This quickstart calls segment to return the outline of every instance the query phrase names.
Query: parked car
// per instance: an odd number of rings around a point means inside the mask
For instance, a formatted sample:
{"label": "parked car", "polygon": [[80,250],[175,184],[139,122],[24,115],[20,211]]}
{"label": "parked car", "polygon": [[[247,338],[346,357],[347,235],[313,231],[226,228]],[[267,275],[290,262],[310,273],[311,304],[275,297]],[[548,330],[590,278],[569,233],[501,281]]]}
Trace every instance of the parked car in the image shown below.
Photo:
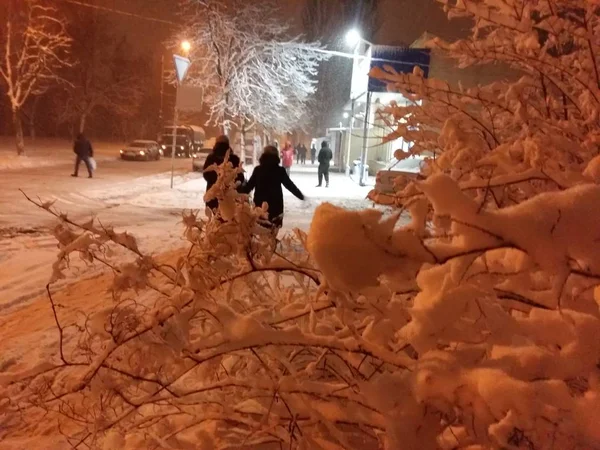
{"label": "parked car", "polygon": [[160,159],[163,153],[156,141],[144,140],[136,140],[120,151],[121,158],[124,160],[143,160],[147,161]]}
{"label": "parked car", "polygon": [[204,143],[206,135],[204,129],[201,127],[190,125],[180,125],[176,129],[172,126],[168,126],[164,128],[159,138],[159,142],[165,156],[172,157],[173,147],[173,136],[176,132],[175,141],[175,156],[189,158],[194,153],[205,147]]}
{"label": "parked car", "polygon": [[192,171],[197,172],[203,171],[203,168],[208,155],[212,152],[212,148],[202,148],[192,153]]}
{"label": "parked car", "polygon": [[422,166],[425,160],[423,156],[413,156],[399,161],[395,160],[391,162],[383,169],[378,171],[376,175],[375,192],[382,194],[391,194],[401,189],[405,186],[412,180],[419,179]]}

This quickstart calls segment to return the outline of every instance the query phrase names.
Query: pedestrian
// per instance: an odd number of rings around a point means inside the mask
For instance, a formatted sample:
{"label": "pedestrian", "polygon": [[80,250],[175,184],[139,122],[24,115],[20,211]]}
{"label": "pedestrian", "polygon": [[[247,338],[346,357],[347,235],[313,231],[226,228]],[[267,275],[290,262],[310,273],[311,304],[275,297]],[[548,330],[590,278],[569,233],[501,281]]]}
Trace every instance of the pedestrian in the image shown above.
{"label": "pedestrian", "polygon": [[291,170],[293,164],[294,156],[294,150],[290,142],[287,142],[281,153],[282,164],[289,177]]}
{"label": "pedestrian", "polygon": [[280,159],[278,155],[278,150],[273,146],[266,146],[259,160],[259,164],[254,170],[249,180],[243,190],[249,194],[254,190],[254,203],[257,207],[261,207],[265,202],[268,206],[268,225],[275,231],[281,228],[283,223],[284,205],[282,185],[301,201],[305,199],[303,194],[293,182],[284,167],[280,166]]}
{"label": "pedestrian", "polygon": [[78,177],[78,173],[80,164],[83,161],[88,171],[88,178],[93,178],[93,164],[91,159],[93,158],[93,149],[91,144],[89,140],[85,137],[83,133],[79,133],[76,138],[73,149],[75,154],[76,154],[75,169],[71,177]]}
{"label": "pedestrian", "polygon": [[306,146],[302,143],[299,148],[299,159],[301,164],[305,165],[306,163],[307,150]]}
{"label": "pedestrian", "polygon": [[333,158],[333,154],[326,141],[323,141],[318,156],[318,160],[319,164],[318,169],[318,183],[317,187],[321,187],[323,178],[324,176],[326,183],[326,187],[329,187],[329,175],[330,163]]}
{"label": "pedestrian", "polygon": [[315,144],[313,143],[311,147],[310,154],[311,152],[311,164],[313,165],[315,164],[316,154],[317,152]]}
{"label": "pedestrian", "polygon": [[[213,165],[219,166],[224,163],[227,152],[229,152],[229,161],[234,169],[240,168],[240,159],[233,151],[230,147],[229,137],[223,135],[223,136],[218,137],[212,151],[207,157],[203,167],[203,176],[207,184],[206,191],[208,192],[212,186],[218,181],[218,175],[216,171],[207,171],[206,169]],[[214,212],[218,209],[219,204],[218,199],[214,198],[206,203],[206,206]],[[242,186],[244,183],[244,175],[240,172],[236,178],[238,185],[237,190],[241,192]]]}
{"label": "pedestrian", "polygon": [[299,164],[300,164],[301,160],[301,144],[297,144],[294,150],[295,150],[296,159],[296,163]]}

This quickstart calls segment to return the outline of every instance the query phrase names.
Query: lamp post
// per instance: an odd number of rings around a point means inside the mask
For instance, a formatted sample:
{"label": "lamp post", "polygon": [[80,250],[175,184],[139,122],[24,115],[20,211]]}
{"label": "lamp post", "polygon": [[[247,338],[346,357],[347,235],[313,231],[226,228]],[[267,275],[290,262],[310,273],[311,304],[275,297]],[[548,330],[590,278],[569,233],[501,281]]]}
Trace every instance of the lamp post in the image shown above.
{"label": "lamp post", "polygon": [[[368,88],[368,83],[367,85],[366,107],[364,124],[363,147],[361,151],[361,161],[359,179],[359,184],[363,187],[365,184],[365,167],[367,163],[367,157],[368,133],[371,108],[371,93]],[[372,48],[373,44],[362,37],[360,31],[356,29],[350,29],[346,35],[346,43],[354,48],[354,62],[353,73],[356,68],[358,57],[358,50],[361,43],[363,43]],[[352,116],[350,128],[352,133],[354,117],[354,99],[352,99]],[[350,151],[350,143],[349,141],[348,155]]]}
{"label": "lamp post", "polygon": [[174,54],[174,62],[177,81],[176,85],[173,130],[173,137],[171,155],[171,179],[170,186],[172,190],[174,186],[174,172],[175,158],[177,142],[178,110],[177,102],[178,98],[179,86],[182,84],[188,69],[191,63],[187,57],[191,48],[191,43],[186,40],[181,42],[180,47],[185,57],[185,58]]}
{"label": "lamp post", "polygon": [[345,170],[346,176],[350,176],[351,153],[352,145],[352,137],[355,119],[355,102],[352,98],[351,105],[350,121],[349,128],[349,132],[347,145],[346,160],[346,166]]}

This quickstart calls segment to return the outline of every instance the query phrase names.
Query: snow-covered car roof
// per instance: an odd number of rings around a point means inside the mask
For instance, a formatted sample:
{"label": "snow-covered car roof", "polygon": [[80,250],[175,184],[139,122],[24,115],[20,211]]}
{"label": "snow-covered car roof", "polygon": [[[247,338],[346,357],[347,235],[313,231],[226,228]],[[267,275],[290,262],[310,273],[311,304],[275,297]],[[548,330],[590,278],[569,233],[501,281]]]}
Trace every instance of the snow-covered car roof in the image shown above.
{"label": "snow-covered car roof", "polygon": [[421,169],[422,164],[425,159],[426,158],[422,156],[416,155],[399,161],[397,160],[393,160],[386,166],[384,170],[403,172],[415,173],[419,173]]}

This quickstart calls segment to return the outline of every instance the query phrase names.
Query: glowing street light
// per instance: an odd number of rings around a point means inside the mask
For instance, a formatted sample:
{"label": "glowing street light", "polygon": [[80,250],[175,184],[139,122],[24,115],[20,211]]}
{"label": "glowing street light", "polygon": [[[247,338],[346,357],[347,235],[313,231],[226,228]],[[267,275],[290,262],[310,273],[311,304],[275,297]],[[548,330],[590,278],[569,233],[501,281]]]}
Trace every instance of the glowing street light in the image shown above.
{"label": "glowing street light", "polygon": [[348,112],[344,112],[343,114],[343,118],[346,119],[350,118],[349,117],[349,113]]}
{"label": "glowing street light", "polygon": [[181,42],[181,47],[182,51],[186,53],[186,54],[190,52],[191,48],[191,43],[187,40],[185,40]]}
{"label": "glowing street light", "polygon": [[349,30],[346,35],[346,41],[349,46],[354,47],[358,45],[361,42],[362,38],[361,34],[360,34],[359,30],[358,30],[354,28],[354,29]]}

